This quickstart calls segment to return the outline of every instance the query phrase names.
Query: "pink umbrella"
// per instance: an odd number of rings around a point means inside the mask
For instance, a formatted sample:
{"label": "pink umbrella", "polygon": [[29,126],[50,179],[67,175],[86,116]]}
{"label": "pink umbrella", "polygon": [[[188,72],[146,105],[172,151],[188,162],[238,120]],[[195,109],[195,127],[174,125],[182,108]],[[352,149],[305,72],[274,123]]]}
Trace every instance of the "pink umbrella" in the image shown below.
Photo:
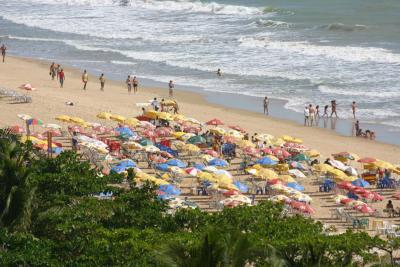
{"label": "pink umbrella", "polygon": [[350,198],[344,198],[340,200],[340,203],[346,205],[354,200]]}
{"label": "pink umbrella", "polygon": [[347,190],[351,190],[356,187],[349,182],[340,182],[342,183],[337,184],[338,188]]}
{"label": "pink umbrella", "polygon": [[213,150],[207,149],[202,151],[204,152],[202,153],[207,154],[213,157],[218,157],[219,155],[219,153]]}
{"label": "pink umbrella", "polygon": [[364,188],[358,186],[354,186],[356,187],[351,190],[351,191],[355,192],[357,194],[363,194],[367,192]]}
{"label": "pink umbrella", "polygon": [[245,147],[244,149],[243,147],[243,152],[247,155],[255,155],[259,153],[259,150],[253,147]]}
{"label": "pink umbrella", "polygon": [[166,137],[171,136],[172,132],[172,129],[171,129],[167,127],[159,127],[161,128],[156,128],[154,132],[158,137]]}
{"label": "pink umbrella", "polygon": [[155,131],[151,129],[148,129],[144,131],[143,134],[145,136],[148,138],[152,138],[157,137],[157,135]]}
{"label": "pink umbrella", "polygon": [[225,135],[224,140],[226,143],[232,143],[230,144],[235,143],[236,139],[232,136],[226,136]]}
{"label": "pink umbrella", "polygon": [[48,130],[43,133],[43,134],[52,133],[50,134],[54,137],[57,137],[62,136],[61,132],[58,130]]}
{"label": "pink umbrella", "polygon": [[190,133],[198,134],[201,130],[201,128],[199,127],[191,126],[187,126],[183,128],[183,132]]}
{"label": "pink umbrella", "polygon": [[264,148],[260,150],[262,151],[260,152],[264,152],[263,153],[272,155],[273,153],[272,149],[268,148]]}
{"label": "pink umbrella", "polygon": [[394,198],[398,200],[400,200],[400,192],[397,193],[391,196]]}
{"label": "pink umbrella", "polygon": [[20,86],[18,87],[21,89],[27,90],[28,91],[32,91],[37,89],[33,87],[32,86],[32,85],[28,83],[27,84],[23,84]]}
{"label": "pink umbrella", "polygon": [[154,129],[157,127],[151,123],[147,121],[140,121],[140,125],[142,128],[149,129]]}
{"label": "pink umbrella", "polygon": [[229,125],[228,127],[230,128],[241,132],[244,133],[246,132],[246,130],[239,126],[235,125]]}
{"label": "pink umbrella", "polygon": [[197,175],[199,171],[198,169],[192,167],[190,168],[185,169],[185,172],[190,175],[193,176],[197,176]]}
{"label": "pink umbrella", "polygon": [[278,157],[281,157],[286,158],[292,155],[284,149],[280,148],[276,148],[272,150],[273,154]]}
{"label": "pink umbrella", "polygon": [[268,184],[272,185],[279,184],[283,184],[281,180],[277,179],[270,179],[272,180],[268,180]]}
{"label": "pink umbrella", "polygon": [[369,157],[365,157],[360,159],[359,158],[358,162],[363,163],[372,163],[376,162],[376,159],[374,158]]}
{"label": "pink umbrella", "polygon": [[230,190],[229,190],[223,193],[224,196],[226,196],[239,195],[238,191],[232,189]]}
{"label": "pink umbrella", "polygon": [[166,151],[160,151],[160,153],[159,151],[160,155],[164,156],[163,157],[171,158],[175,157],[174,156]]}
{"label": "pink umbrella", "polygon": [[225,124],[220,120],[216,118],[213,119],[205,123],[207,125],[211,125],[215,126],[222,125]]}

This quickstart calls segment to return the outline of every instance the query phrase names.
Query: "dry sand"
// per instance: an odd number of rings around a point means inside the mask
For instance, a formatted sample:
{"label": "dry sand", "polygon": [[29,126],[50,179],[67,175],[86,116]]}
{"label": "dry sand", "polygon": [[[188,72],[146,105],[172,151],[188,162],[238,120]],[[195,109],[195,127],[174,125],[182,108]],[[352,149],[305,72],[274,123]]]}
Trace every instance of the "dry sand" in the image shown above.
{"label": "dry sand", "polygon": [[[26,104],[12,104],[4,99],[0,99],[0,127],[15,125],[23,125],[17,114],[24,113],[29,114],[48,123],[58,122],[54,120],[55,116],[62,114],[81,117],[88,121],[96,121],[96,113],[103,111],[108,111],[128,117],[134,117],[141,113],[140,108],[136,107],[135,103],[146,102],[154,97],[163,98],[168,98],[167,83],[165,88],[139,88],[138,94],[128,94],[126,86],[123,82],[106,81],[105,91],[101,93],[98,77],[89,74],[89,83],[86,91],[82,90],[81,75],[81,70],[64,67],[66,78],[64,88],[60,88],[57,81],[52,81],[49,75],[49,62],[23,58],[8,57],[5,64],[0,64],[0,87],[17,90],[24,94],[22,89],[15,89],[23,83],[31,83],[38,90],[26,93],[32,96],[34,102]],[[400,146],[391,145],[359,138],[341,136],[330,130],[317,128],[304,127],[291,122],[274,119],[257,113],[223,107],[207,103],[201,95],[190,92],[175,90],[175,98],[179,102],[181,113],[202,121],[206,121],[216,117],[222,120],[227,124],[235,124],[245,128],[251,133],[267,133],[277,136],[287,134],[303,139],[306,146],[316,149],[321,152],[324,157],[336,152],[345,151],[350,151],[363,156],[372,156],[398,164],[400,152]],[[66,101],[74,102],[75,106],[64,105]]]}

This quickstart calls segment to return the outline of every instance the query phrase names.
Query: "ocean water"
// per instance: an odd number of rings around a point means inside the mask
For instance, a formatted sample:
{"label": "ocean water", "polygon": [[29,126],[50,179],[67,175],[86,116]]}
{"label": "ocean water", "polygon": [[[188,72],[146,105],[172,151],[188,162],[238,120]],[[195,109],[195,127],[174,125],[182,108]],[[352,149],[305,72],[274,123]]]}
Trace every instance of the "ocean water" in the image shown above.
{"label": "ocean water", "polygon": [[[333,0],[329,1],[311,0],[224,0],[212,1],[163,0],[2,0],[0,12],[0,42],[7,43],[12,54],[58,60],[70,65],[90,68],[99,72],[108,72],[122,79],[132,73],[139,77],[167,83],[171,78],[176,84],[202,87],[204,90],[262,97],[266,96],[286,100],[285,108],[301,112],[305,104],[311,103],[323,106],[336,98],[340,117],[351,118],[350,103],[355,100],[358,104],[358,117],[363,122],[384,124],[400,128],[400,0]],[[224,77],[218,77],[215,73],[220,67]]]}

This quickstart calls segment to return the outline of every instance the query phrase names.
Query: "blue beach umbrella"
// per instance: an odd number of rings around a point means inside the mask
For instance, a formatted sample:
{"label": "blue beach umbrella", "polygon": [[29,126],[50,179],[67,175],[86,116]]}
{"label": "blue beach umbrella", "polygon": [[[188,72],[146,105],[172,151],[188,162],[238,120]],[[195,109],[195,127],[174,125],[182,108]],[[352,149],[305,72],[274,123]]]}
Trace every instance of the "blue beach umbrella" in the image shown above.
{"label": "blue beach umbrella", "polygon": [[193,167],[201,171],[204,170],[205,166],[204,164],[198,163],[193,166]]}
{"label": "blue beach umbrella", "polygon": [[126,171],[127,169],[136,167],[136,165],[132,160],[128,159],[126,160],[121,161],[111,168],[112,173],[113,172],[120,173]]}
{"label": "blue beach umbrella", "polygon": [[257,164],[266,165],[276,165],[277,163],[277,162],[268,157],[264,157],[256,161]]}
{"label": "blue beach umbrella", "polygon": [[287,186],[299,191],[304,191],[305,188],[297,183],[293,182],[289,183],[287,183]]}
{"label": "blue beach umbrella", "polygon": [[248,191],[248,186],[247,186],[242,183],[238,181],[233,182],[234,185],[243,193],[249,192]]}
{"label": "blue beach umbrella", "polygon": [[208,162],[208,165],[212,166],[221,167],[227,167],[228,165],[228,164],[225,160],[217,158],[215,158]]}
{"label": "blue beach umbrella", "polygon": [[175,186],[171,184],[166,184],[168,185],[160,185],[159,190],[166,193],[166,194],[171,195],[179,195],[181,194],[181,190],[179,189]]}
{"label": "blue beach umbrella", "polygon": [[164,163],[160,164],[156,164],[155,167],[157,170],[164,171],[164,172],[168,171],[169,167],[169,165]]}
{"label": "blue beach umbrella", "polygon": [[171,159],[167,161],[166,164],[168,164],[170,166],[176,166],[182,168],[188,167],[187,166],[187,164],[182,161],[178,159]]}
{"label": "blue beach umbrella", "polygon": [[114,129],[119,133],[120,136],[124,138],[128,138],[134,136],[134,134],[132,130],[130,128],[126,127],[118,127]]}
{"label": "blue beach umbrella", "polygon": [[178,156],[178,152],[177,151],[170,148],[159,143],[155,144],[156,147],[160,149],[160,151],[164,151],[167,152],[173,156],[176,157]]}
{"label": "blue beach umbrella", "polygon": [[367,187],[371,185],[368,182],[361,178],[359,178],[352,182],[352,184],[356,186]]}

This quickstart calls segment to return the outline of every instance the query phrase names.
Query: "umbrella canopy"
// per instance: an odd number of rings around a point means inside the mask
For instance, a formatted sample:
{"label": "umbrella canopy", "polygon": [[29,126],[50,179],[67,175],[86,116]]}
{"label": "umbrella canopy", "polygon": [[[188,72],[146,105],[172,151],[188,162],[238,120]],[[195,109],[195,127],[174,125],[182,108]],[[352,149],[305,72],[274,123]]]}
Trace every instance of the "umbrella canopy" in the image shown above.
{"label": "umbrella canopy", "polygon": [[295,161],[309,161],[310,159],[309,157],[304,154],[300,153],[302,154],[299,154],[293,157],[292,159]]}
{"label": "umbrella canopy", "polygon": [[140,145],[144,146],[148,146],[153,145],[153,142],[148,139],[143,138],[143,140],[142,138],[139,142]]}
{"label": "umbrella canopy", "polygon": [[33,87],[32,86],[32,85],[28,83],[27,84],[23,84],[20,86],[18,87],[21,89],[27,90],[28,91],[32,91],[37,89]]}
{"label": "umbrella canopy", "polygon": [[260,134],[256,136],[255,135],[255,139],[260,140],[258,141],[269,142],[273,139],[274,139],[274,136],[273,136],[269,134]]}
{"label": "umbrella canopy", "polygon": [[107,112],[101,112],[97,114],[96,117],[101,119],[110,120],[112,115],[111,113]]}
{"label": "umbrella canopy", "polygon": [[224,125],[224,123],[220,120],[216,118],[213,119],[205,123],[207,125],[214,125],[212,126]]}
{"label": "umbrella canopy", "polygon": [[21,134],[25,132],[25,131],[21,126],[15,125],[17,126],[13,126],[8,128],[12,133],[17,134]]}
{"label": "umbrella canopy", "polygon": [[116,130],[114,131],[118,132],[121,137],[126,138],[132,137],[134,134],[132,130],[130,128],[126,127],[118,127],[114,129]]}
{"label": "umbrella canopy", "polygon": [[162,164],[156,164],[155,167],[156,169],[162,171],[166,172],[168,171],[170,166],[169,165],[165,163],[160,163]]}
{"label": "umbrella canopy", "polygon": [[365,164],[373,163],[377,161],[375,158],[367,157],[363,157],[365,158],[362,158],[358,160],[357,161],[361,163],[367,163]]}
{"label": "umbrella canopy", "polygon": [[209,165],[214,166],[223,167],[227,167],[229,165],[225,160],[217,158],[215,158],[208,162]]}
{"label": "umbrella canopy", "polygon": [[159,190],[169,195],[179,195],[181,194],[181,190],[179,189],[175,186],[171,184],[167,184],[165,185],[161,185],[159,188]]}
{"label": "umbrella canopy", "polygon": [[113,113],[110,117],[110,119],[116,121],[120,123],[123,123],[126,119],[125,117],[120,115],[114,114]]}
{"label": "umbrella canopy", "polygon": [[367,187],[371,185],[368,182],[361,178],[359,178],[351,183],[354,184],[352,185],[363,187]]}
{"label": "umbrella canopy", "polygon": [[70,122],[79,123],[84,124],[85,122],[86,121],[79,117],[70,117]]}
{"label": "umbrella canopy", "polygon": [[292,177],[293,176],[288,175],[280,175],[279,178],[279,180],[287,183],[292,183],[297,181]]}
{"label": "umbrella canopy", "polygon": [[33,116],[26,114],[19,114],[16,116],[22,120],[26,121],[33,118],[31,117]]}
{"label": "umbrella canopy", "polygon": [[188,139],[187,142],[191,144],[202,144],[206,143],[206,139],[203,136],[199,135],[195,135],[197,136],[193,136]]}
{"label": "umbrella canopy", "polygon": [[171,159],[167,161],[167,164],[170,166],[176,166],[182,168],[188,167],[187,166],[187,164],[182,161],[178,159]]}
{"label": "umbrella canopy", "polygon": [[379,168],[386,169],[395,169],[395,166],[388,162],[380,160],[375,161],[377,162],[372,163],[374,166]]}
{"label": "umbrella canopy", "polygon": [[56,120],[64,122],[70,122],[71,117],[66,115],[60,115],[54,118],[56,119]]}
{"label": "umbrella canopy", "polygon": [[146,152],[155,153],[160,151],[160,149],[153,145],[148,145],[150,146],[147,146],[144,148]]}
{"label": "umbrella canopy", "polygon": [[287,183],[287,186],[292,188],[298,191],[304,191],[305,187],[304,189],[304,186],[302,186],[295,182],[289,182],[291,183]]}
{"label": "umbrella canopy", "polygon": [[277,162],[268,157],[264,157],[256,161],[257,164],[266,165],[270,165],[268,166],[275,165],[277,164]]}
{"label": "umbrella canopy", "polygon": [[248,191],[248,186],[247,186],[244,184],[238,181],[234,181],[233,184],[243,193],[249,192]]}
{"label": "umbrella canopy", "polygon": [[244,133],[247,131],[245,129],[239,126],[235,125],[229,125],[228,127],[232,129],[240,132]]}
{"label": "umbrella canopy", "polygon": [[141,122],[138,119],[134,118],[130,118],[126,119],[123,123],[126,125],[134,127],[138,125]]}
{"label": "umbrella canopy", "polygon": [[201,151],[205,154],[209,155],[213,157],[217,157],[219,156],[218,152],[214,151],[216,150],[207,149],[205,150]]}
{"label": "umbrella canopy", "polygon": [[186,169],[185,168],[185,172],[190,175],[193,176],[197,176],[199,171],[198,169],[194,167],[191,167]]}
{"label": "umbrella canopy", "polygon": [[57,130],[61,129],[62,127],[60,125],[56,124],[46,124],[42,126],[45,128]]}
{"label": "umbrella canopy", "polygon": [[280,157],[286,158],[292,155],[287,151],[285,149],[279,148],[274,148],[276,149],[272,149],[273,154],[276,156],[282,158]]}
{"label": "umbrella canopy", "polygon": [[172,149],[169,147],[163,145],[159,143],[155,144],[156,147],[160,149],[160,151],[164,151],[169,153],[170,154],[175,157],[179,155],[178,154],[177,151]]}
{"label": "umbrella canopy", "polygon": [[335,158],[342,158],[352,160],[359,160],[360,158],[357,154],[348,152],[341,152],[337,153],[331,155]]}
{"label": "umbrella canopy", "polygon": [[171,136],[173,131],[172,130],[171,128],[167,127],[160,127],[155,129],[155,134],[159,137],[167,137]]}
{"label": "umbrella canopy", "polygon": [[290,167],[301,170],[305,170],[306,169],[304,165],[299,162],[295,161],[294,161],[290,163]]}
{"label": "umbrella canopy", "polygon": [[202,170],[206,167],[204,164],[198,163],[194,165],[194,169],[195,168],[201,171]]}
{"label": "umbrella canopy", "polygon": [[120,173],[126,171],[127,169],[136,167],[136,165],[132,160],[129,159],[121,161],[118,163],[113,167],[111,169],[112,172]]}
{"label": "umbrella canopy", "polygon": [[296,169],[290,169],[288,172],[298,178],[306,178],[306,177],[300,170]]}

